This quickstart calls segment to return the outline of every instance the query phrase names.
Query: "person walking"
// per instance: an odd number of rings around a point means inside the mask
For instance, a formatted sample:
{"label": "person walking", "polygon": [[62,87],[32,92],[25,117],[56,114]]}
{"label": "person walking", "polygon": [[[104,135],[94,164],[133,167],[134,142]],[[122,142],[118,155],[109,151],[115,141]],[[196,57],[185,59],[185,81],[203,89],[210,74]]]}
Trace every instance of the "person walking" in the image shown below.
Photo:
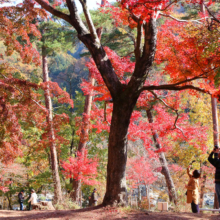
{"label": "person walking", "polygon": [[31,189],[31,196],[29,200],[28,199],[28,204],[30,201],[30,211],[32,208],[32,206],[37,204],[37,194],[36,194],[34,189]]}
{"label": "person walking", "polygon": [[20,191],[18,195],[18,199],[20,206],[20,210],[23,211],[23,206],[24,198],[23,193],[24,195],[24,190],[21,190],[21,193]]}
{"label": "person walking", "polygon": [[187,203],[191,203],[191,208],[193,213],[199,213],[199,185],[200,171],[196,170],[195,170],[192,172],[190,171],[191,165],[187,168],[187,173],[189,177],[190,178],[188,184],[184,186],[187,190]]}
{"label": "person walking", "polygon": [[98,198],[97,194],[97,190],[98,189],[94,188],[93,193],[91,195],[91,206],[96,206],[97,204]]}
{"label": "person walking", "polygon": [[[216,192],[219,204],[220,204],[220,161],[219,156],[220,158],[219,147],[217,146],[215,146],[213,150],[210,154],[208,158],[208,161],[214,166],[216,170],[215,171],[215,192]],[[214,154],[214,159],[213,157]]]}

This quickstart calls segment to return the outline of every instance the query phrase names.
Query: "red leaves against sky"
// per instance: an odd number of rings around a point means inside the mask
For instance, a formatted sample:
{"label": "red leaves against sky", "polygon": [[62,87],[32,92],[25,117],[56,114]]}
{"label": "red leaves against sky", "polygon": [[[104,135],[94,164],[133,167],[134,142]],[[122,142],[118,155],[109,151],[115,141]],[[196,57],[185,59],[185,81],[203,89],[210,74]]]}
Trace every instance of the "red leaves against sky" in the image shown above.
{"label": "red leaves against sky", "polygon": [[88,158],[88,153],[86,149],[82,149],[84,150],[81,152],[77,152],[77,156],[75,158],[71,157],[68,158],[69,162],[62,162],[62,166],[64,170],[65,171],[62,171],[66,178],[72,178],[78,181],[79,180],[81,180],[82,183],[88,185],[93,185],[99,183],[95,180],[97,176],[97,172],[98,160],[97,158]]}
{"label": "red leaves against sky", "polygon": [[[179,7],[180,1],[174,1],[170,2],[169,0],[153,0],[149,1],[145,0],[117,0],[119,8],[112,5],[107,1],[105,1],[105,6],[101,11],[105,13],[110,13],[115,21],[116,26],[121,25],[129,26],[132,28],[137,27],[137,23],[134,20],[134,16],[139,19],[140,18],[142,22],[145,21],[147,22],[151,17],[153,17],[157,16],[157,12],[160,11],[166,14],[170,14],[171,10],[172,12],[173,7]],[[200,0],[187,0],[183,2],[181,2],[181,4],[200,4],[203,2]],[[211,0],[205,4],[209,5],[208,6],[212,4]]]}

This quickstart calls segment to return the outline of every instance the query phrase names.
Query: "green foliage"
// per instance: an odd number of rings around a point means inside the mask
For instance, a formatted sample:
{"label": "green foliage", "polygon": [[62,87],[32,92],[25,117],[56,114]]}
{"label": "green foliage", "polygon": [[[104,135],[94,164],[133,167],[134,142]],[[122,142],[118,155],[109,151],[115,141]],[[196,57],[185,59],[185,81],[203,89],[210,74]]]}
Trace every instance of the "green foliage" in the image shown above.
{"label": "green foliage", "polygon": [[74,31],[65,26],[64,26],[57,22],[51,21],[44,21],[43,23],[42,21],[38,27],[40,31],[42,36],[41,41],[37,41],[37,46],[40,51],[43,46],[46,49],[45,52],[44,56],[55,56],[53,55],[59,52],[69,50],[72,46],[74,42],[74,38],[73,35]]}

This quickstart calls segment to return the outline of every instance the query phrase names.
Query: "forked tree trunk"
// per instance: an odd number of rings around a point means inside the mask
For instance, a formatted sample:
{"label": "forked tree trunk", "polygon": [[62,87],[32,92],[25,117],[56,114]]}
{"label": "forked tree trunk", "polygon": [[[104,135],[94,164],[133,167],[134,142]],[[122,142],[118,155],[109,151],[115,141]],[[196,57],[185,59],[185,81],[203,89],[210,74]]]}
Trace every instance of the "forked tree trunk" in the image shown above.
{"label": "forked tree trunk", "polygon": [[[91,89],[90,94],[86,95],[84,109],[83,115],[82,122],[81,134],[79,143],[78,148],[78,152],[82,153],[86,146],[89,136],[89,128],[90,118],[92,103],[92,98],[93,98],[92,94],[93,90],[92,91]],[[80,201],[81,195],[80,197],[81,189],[81,181],[79,180],[74,180],[74,178],[72,182],[73,184],[73,192],[71,196],[72,196],[73,200],[79,203],[80,203]],[[94,86],[95,80],[95,79],[91,77],[91,73],[89,76],[89,80],[91,85]]]}
{"label": "forked tree trunk", "polygon": [[[217,104],[217,99],[213,97],[211,97],[212,114],[213,124],[213,132],[214,146],[219,146],[219,134],[218,121]],[[217,197],[215,192],[214,207],[214,209],[218,209],[219,207],[219,206],[218,202]]]}
{"label": "forked tree trunk", "polygon": [[[50,140],[50,150],[52,175],[53,179],[54,187],[54,202],[56,203],[60,203],[62,200],[62,194],[60,180],[58,163],[56,146],[55,142],[55,138],[53,122],[52,107],[52,103],[50,95],[49,86],[50,85],[47,85],[44,93],[45,99],[45,104],[48,111],[47,119],[48,129]],[[45,52],[46,48],[42,47],[42,55],[43,75],[43,81],[48,83],[49,79],[48,66],[46,54]]]}
{"label": "forked tree trunk", "polygon": [[[177,196],[174,183],[173,182],[172,178],[170,174],[170,172],[167,165],[167,161],[165,156],[163,152],[159,153],[159,159],[162,167],[162,171],[160,172],[164,175],[166,182],[166,183],[168,190],[169,200],[175,203],[174,204],[178,203],[177,202]],[[156,131],[152,130],[153,138],[155,145],[157,149],[161,149],[161,146],[158,139],[158,135]],[[153,123],[153,117],[151,111],[151,109],[147,109],[149,110],[146,110],[149,123]]]}
{"label": "forked tree trunk", "polygon": [[[108,153],[107,176],[107,180],[106,193],[103,201],[103,205],[126,205],[127,202],[126,178],[125,174],[127,158],[127,134],[131,116],[135,105],[140,94],[141,89],[146,79],[148,72],[149,72],[153,62],[156,49],[157,30],[156,25],[156,18],[151,18],[149,22],[146,23],[144,27],[145,37],[145,41],[143,54],[139,58],[138,54],[142,52],[137,48],[136,54],[137,54],[136,66],[134,72],[128,85],[123,85],[120,91],[113,97],[113,108],[111,124],[109,138]],[[95,64],[99,67],[99,61]],[[107,67],[105,71],[109,71]]]}

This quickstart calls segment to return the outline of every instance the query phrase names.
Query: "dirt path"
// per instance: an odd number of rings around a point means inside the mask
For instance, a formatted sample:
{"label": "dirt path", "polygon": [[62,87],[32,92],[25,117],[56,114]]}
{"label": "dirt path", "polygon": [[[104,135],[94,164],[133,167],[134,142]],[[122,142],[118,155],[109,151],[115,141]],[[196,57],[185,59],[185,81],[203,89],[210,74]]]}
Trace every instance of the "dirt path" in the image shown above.
{"label": "dirt path", "polygon": [[0,220],[35,220],[33,219],[40,220],[46,219],[51,220],[94,220],[92,219],[99,220],[118,220],[122,219],[131,220],[189,220],[201,220],[199,219],[208,220],[220,220],[220,214],[199,214],[185,213],[181,213],[161,212],[163,213],[155,212],[150,212],[150,213],[138,211],[126,212],[127,213],[111,208],[104,208],[98,207],[96,208],[89,208],[85,209],[68,211],[64,210],[60,211],[16,211],[0,210]]}

